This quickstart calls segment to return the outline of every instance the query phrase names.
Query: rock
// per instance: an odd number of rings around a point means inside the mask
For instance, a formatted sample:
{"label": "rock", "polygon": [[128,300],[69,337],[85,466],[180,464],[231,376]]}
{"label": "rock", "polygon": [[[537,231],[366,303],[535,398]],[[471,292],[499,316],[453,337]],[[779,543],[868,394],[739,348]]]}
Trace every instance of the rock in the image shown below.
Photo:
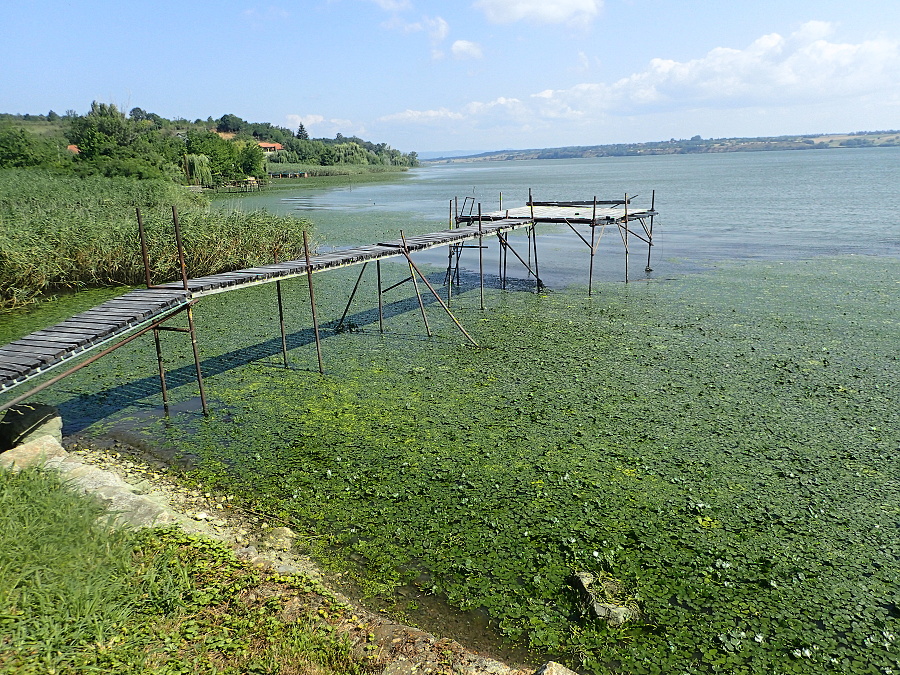
{"label": "rock", "polygon": [[297,535],[289,527],[276,527],[267,532],[261,539],[261,545],[266,548],[285,551],[289,551],[293,546],[293,542]]}
{"label": "rock", "polygon": [[36,466],[42,466],[50,460],[56,458],[65,458],[68,454],[54,436],[47,435],[30,441],[0,454],[0,467],[10,468],[14,471]]}
{"label": "rock", "polygon": [[620,626],[629,620],[638,616],[638,612],[630,607],[622,604],[618,601],[622,591],[620,583],[609,577],[602,577],[598,579],[592,574],[588,572],[576,572],[571,581],[572,585],[581,592],[588,607],[599,618],[606,620],[610,626]]}
{"label": "rock", "polygon": [[574,671],[556,662],[550,661],[545,664],[535,672],[535,675],[578,675]]}
{"label": "rock", "polygon": [[38,403],[31,404],[18,404],[8,409],[0,422],[0,452],[7,451],[15,447],[44,436],[49,435],[56,439],[58,443],[62,444],[62,420],[57,409],[49,405]]}

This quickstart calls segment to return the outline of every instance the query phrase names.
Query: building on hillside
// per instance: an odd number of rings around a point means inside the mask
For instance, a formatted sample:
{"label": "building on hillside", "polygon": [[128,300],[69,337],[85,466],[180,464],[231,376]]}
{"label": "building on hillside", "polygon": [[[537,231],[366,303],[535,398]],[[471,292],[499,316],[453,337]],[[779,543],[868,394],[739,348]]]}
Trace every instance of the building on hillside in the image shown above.
{"label": "building on hillside", "polygon": [[273,153],[277,151],[283,150],[283,145],[279,143],[258,142],[258,144],[262,149],[265,153]]}

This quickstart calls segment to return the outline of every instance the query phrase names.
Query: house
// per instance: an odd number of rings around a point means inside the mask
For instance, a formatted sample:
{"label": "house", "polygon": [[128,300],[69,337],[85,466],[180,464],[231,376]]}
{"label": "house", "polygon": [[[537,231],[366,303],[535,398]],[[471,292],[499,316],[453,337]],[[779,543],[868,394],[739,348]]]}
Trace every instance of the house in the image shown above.
{"label": "house", "polygon": [[279,143],[275,143],[259,142],[258,144],[262,149],[265,153],[273,153],[277,151],[283,150],[283,145]]}

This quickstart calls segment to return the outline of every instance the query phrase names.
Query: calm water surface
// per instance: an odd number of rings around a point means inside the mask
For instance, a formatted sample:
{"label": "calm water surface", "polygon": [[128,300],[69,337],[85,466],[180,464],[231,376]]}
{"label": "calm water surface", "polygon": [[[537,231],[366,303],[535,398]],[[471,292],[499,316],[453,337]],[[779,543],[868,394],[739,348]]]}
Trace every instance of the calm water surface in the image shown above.
{"label": "calm water surface", "polygon": [[[656,276],[695,270],[726,260],[747,259],[781,260],[850,254],[895,256],[900,254],[900,148],[877,148],[824,151],[790,151],[434,165],[415,170],[397,184],[355,185],[319,190],[277,191],[242,200],[243,208],[263,207],[276,212],[302,215],[315,221],[325,246],[338,247],[372,243],[384,236],[444,229],[447,225],[451,199],[472,197],[486,211],[507,207],[525,204],[530,188],[536,200],[609,199],[633,194],[635,207],[649,207],[654,189],[660,217],[655,220],[652,263]],[[540,227],[539,250],[542,273],[552,285],[585,281],[588,257],[587,247],[563,225]],[[607,228],[600,250],[597,279],[616,280],[623,278],[624,262],[621,239],[615,229]],[[632,240],[632,278],[643,275],[647,252],[645,244]],[[423,261],[446,264],[445,251],[422,254]],[[471,253],[462,263],[471,269],[477,266],[477,257]],[[490,253],[491,270],[497,253]]]}

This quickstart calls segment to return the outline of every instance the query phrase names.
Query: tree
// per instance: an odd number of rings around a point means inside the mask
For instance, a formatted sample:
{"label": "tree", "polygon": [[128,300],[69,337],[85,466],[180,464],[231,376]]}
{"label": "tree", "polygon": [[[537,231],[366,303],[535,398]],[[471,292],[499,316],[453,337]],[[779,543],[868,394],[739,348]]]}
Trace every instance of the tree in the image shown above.
{"label": "tree", "polygon": [[300,123],[297,131],[295,137],[300,140],[309,140],[309,136],[307,131],[302,123]]}
{"label": "tree", "polygon": [[241,171],[247,176],[261,177],[265,176],[265,154],[258,144],[254,143],[247,143],[240,151],[238,159],[238,164]]}
{"label": "tree", "polygon": [[49,141],[40,138],[21,129],[5,129],[0,131],[0,168],[19,168],[46,165],[52,162],[54,155],[54,149]]}
{"label": "tree", "polygon": [[238,133],[249,123],[233,114],[225,114],[217,121],[216,128],[217,132],[230,133]]}

